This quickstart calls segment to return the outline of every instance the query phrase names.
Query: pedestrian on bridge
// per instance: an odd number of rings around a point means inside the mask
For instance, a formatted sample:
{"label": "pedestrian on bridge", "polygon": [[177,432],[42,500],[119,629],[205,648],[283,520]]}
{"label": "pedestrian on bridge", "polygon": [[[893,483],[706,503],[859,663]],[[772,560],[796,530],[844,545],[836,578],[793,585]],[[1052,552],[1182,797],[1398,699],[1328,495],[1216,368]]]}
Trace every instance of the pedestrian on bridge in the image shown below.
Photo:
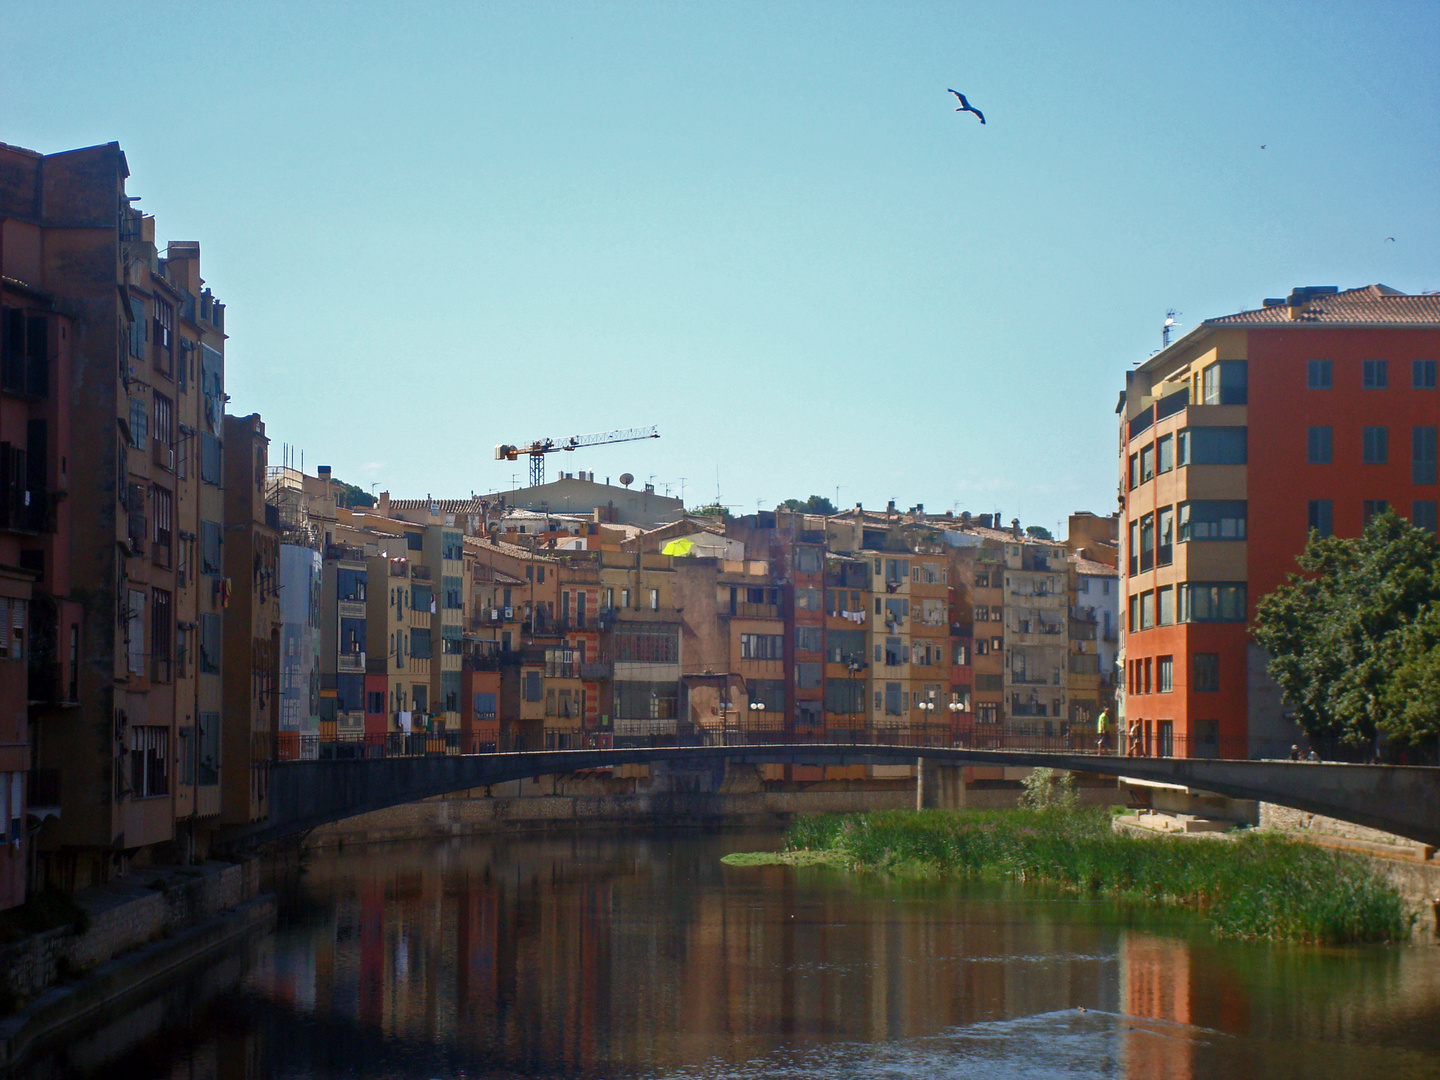
{"label": "pedestrian on bridge", "polygon": [[1098,755],[1108,753],[1110,747],[1109,740],[1109,716],[1108,709],[1102,709],[1097,718],[1096,727],[1097,738],[1096,743]]}

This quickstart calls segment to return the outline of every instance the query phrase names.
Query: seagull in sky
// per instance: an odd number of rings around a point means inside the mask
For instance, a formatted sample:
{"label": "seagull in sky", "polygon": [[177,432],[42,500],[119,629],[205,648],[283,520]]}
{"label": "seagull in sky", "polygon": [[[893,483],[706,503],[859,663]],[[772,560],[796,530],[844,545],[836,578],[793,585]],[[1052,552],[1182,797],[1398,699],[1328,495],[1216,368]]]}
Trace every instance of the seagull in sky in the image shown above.
{"label": "seagull in sky", "polygon": [[1395,242],[1395,238],[1393,236],[1391,237],[1387,237],[1384,242]]}
{"label": "seagull in sky", "polygon": [[965,96],[961,93],[953,89],[948,89],[948,92],[954,95],[960,101],[960,107],[954,111],[970,112],[976,115],[979,119],[982,125],[986,123],[985,119],[981,111],[971,106]]}

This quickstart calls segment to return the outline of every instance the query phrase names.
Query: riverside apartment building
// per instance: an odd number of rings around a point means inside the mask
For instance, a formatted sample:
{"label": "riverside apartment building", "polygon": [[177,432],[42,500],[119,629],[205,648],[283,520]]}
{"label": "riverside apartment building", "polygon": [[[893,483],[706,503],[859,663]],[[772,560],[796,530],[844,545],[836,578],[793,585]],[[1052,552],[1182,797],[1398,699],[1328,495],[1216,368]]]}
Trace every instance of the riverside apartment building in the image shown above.
{"label": "riverside apartment building", "polygon": [[1263,652],[1247,635],[1258,601],[1286,580],[1312,529],[1326,535],[1356,536],[1370,517],[1388,507],[1433,532],[1436,527],[1436,443],[1440,414],[1436,369],[1440,354],[1440,295],[1406,295],[1380,284],[1355,289],[1303,288],[1251,310],[1209,319],[1128,374],[1120,405],[1120,477],[1126,725],[1139,721],[1146,754],[1204,756],[1273,756],[1301,739],[1285,714]]}
{"label": "riverside apartment building", "polygon": [[[222,613],[228,593],[224,555],[224,309],[201,279],[199,244],[179,241],[157,249],[155,219],[137,209],[126,188],[128,162],[116,143],[46,155],[0,144],[0,269],[5,289],[1,474],[8,516],[0,519],[0,531],[13,539],[0,589],[7,602],[5,640],[13,663],[29,650],[26,731],[12,734],[27,762],[5,761],[10,803],[6,833],[23,829],[31,883],[73,890],[108,878],[164,849],[192,853],[221,818]],[[26,764],[32,791],[15,782],[13,766]]]}

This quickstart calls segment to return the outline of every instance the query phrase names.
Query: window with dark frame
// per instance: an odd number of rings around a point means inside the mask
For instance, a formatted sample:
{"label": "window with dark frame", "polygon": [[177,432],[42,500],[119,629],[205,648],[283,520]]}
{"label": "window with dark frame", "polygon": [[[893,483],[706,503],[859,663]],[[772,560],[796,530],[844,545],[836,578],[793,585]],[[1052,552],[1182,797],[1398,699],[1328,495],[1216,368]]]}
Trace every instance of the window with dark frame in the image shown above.
{"label": "window with dark frame", "polygon": [[1373,518],[1382,514],[1388,509],[1388,502],[1384,500],[1362,500],[1362,527],[1367,526]]}
{"label": "window with dark frame", "polygon": [[1327,359],[1312,359],[1307,362],[1307,389],[1328,389],[1332,387],[1332,362]]}
{"label": "window with dark frame", "polygon": [[1308,505],[1308,521],[1307,530],[1313,530],[1323,537],[1333,536],[1333,504],[1331,500],[1323,499],[1321,500],[1309,500]]}
{"label": "window with dark frame", "polygon": [[1333,428],[1329,426],[1309,426],[1307,437],[1307,460],[1309,464],[1331,464],[1333,460]]}
{"label": "window with dark frame", "polygon": [[1412,389],[1428,389],[1432,390],[1437,388],[1437,360],[1412,360]]}
{"label": "window with dark frame", "polygon": [[1362,361],[1362,389],[1381,389],[1388,387],[1388,361],[1383,359],[1371,359]]}
{"label": "window with dark frame", "polygon": [[1214,653],[1194,653],[1193,658],[1193,677],[1191,689],[1200,692],[1217,692],[1219,688],[1219,655]]}
{"label": "window with dark frame", "polygon": [[1437,426],[1414,426],[1412,430],[1412,483],[1419,485],[1434,485],[1437,481]]}
{"label": "window with dark frame", "polygon": [[1362,463],[1367,464],[1388,464],[1388,428],[1381,426],[1364,426],[1362,430]]}

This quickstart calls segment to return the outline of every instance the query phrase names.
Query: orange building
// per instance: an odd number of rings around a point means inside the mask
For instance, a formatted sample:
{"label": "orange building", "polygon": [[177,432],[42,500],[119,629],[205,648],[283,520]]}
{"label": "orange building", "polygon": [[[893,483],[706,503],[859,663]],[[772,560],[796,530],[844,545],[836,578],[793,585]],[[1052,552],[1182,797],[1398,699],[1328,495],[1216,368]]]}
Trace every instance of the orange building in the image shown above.
{"label": "orange building", "polygon": [[1286,579],[1312,528],[1326,534],[1357,536],[1370,516],[1388,507],[1433,532],[1436,527],[1436,434],[1440,411],[1435,371],[1440,353],[1440,295],[1408,295],[1376,285],[1342,292],[1332,288],[1300,289],[1261,308],[1211,319],[1128,374],[1120,410],[1121,534],[1124,589],[1124,717],[1146,755],[1275,756],[1301,740],[1247,628],[1258,601]]}

